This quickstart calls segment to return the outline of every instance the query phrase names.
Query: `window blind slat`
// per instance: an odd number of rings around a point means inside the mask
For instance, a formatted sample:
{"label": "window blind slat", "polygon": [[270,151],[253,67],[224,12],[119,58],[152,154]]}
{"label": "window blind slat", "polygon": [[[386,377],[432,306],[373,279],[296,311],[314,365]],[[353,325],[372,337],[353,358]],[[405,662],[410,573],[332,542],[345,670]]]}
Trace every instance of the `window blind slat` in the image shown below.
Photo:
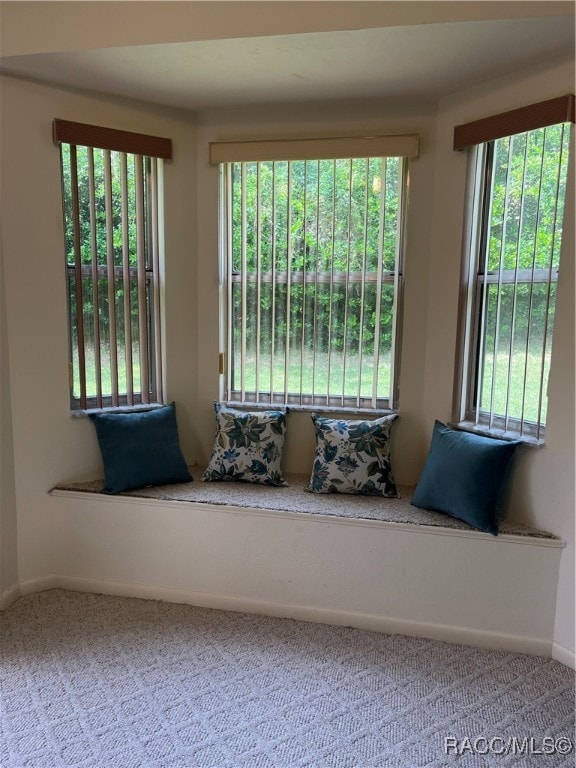
{"label": "window blind slat", "polygon": [[129,236],[128,187],[127,178],[128,172],[127,157],[124,153],[121,157],[121,214],[122,248],[123,276],[122,274],[123,293],[125,348],[127,401],[129,405],[133,405],[133,365],[131,319],[131,304],[129,246]]}
{"label": "window blind slat", "polygon": [[87,401],[84,316],[84,310],[82,272],[80,217],[78,186],[77,152],[75,146],[70,146],[70,162],[72,205],[73,240],[74,254],[75,278],[76,322],[78,350],[80,395],[79,399],[81,408],[85,408]]}
{"label": "window blind slat", "polygon": [[241,374],[240,380],[241,398],[245,400],[246,382],[247,320],[247,295],[246,297],[247,251],[246,192],[246,164],[242,162],[241,169],[241,269],[242,283],[241,306]]}
{"label": "window blind slat", "polygon": [[289,379],[290,341],[291,319],[291,276],[293,252],[292,246],[292,166],[288,161],[287,170],[287,188],[286,211],[287,226],[286,229],[286,255],[287,271],[286,294],[286,331],[284,349],[284,394],[286,400],[289,390]]}
{"label": "window blind slat", "polygon": [[528,137],[525,137],[525,143],[522,170],[521,185],[521,191],[519,205],[520,213],[515,248],[515,263],[513,273],[513,286],[512,313],[510,335],[508,347],[508,358],[506,392],[506,398],[504,418],[504,430],[508,431],[510,420],[510,403],[511,389],[513,385],[512,376],[512,366],[514,350],[514,341],[516,330],[516,318],[518,289],[519,265],[521,238],[524,224],[525,214],[525,201],[526,175],[528,151],[529,144]]}
{"label": "window blind slat", "polygon": [[96,398],[96,404],[98,408],[102,408],[102,371],[100,325],[99,276],[97,241],[97,232],[94,163],[94,148],[88,148],[88,176],[90,219],[91,274],[92,280],[93,318]]}
{"label": "window blind slat", "polygon": [[105,200],[106,235],[107,281],[109,336],[110,371],[112,400],[113,407],[119,405],[117,328],[115,273],[113,227],[111,158],[109,150],[104,150],[104,178]]}
{"label": "window blind slat", "polygon": [[563,158],[564,136],[565,127],[562,126],[560,145],[561,148],[558,159],[556,179],[556,190],[552,226],[552,240],[550,244],[549,269],[549,278],[546,295],[546,303],[543,327],[542,354],[540,368],[540,380],[538,404],[537,429],[537,438],[540,437],[544,391],[545,367],[548,337],[549,317],[551,301],[551,291],[553,283],[551,278],[554,267],[554,254],[557,229],[559,193],[561,181],[561,171]]}
{"label": "window blind slat", "polygon": [[381,166],[380,207],[380,220],[378,246],[378,254],[377,269],[378,275],[376,295],[376,311],[375,316],[377,320],[375,324],[374,335],[372,397],[372,404],[375,408],[378,395],[378,369],[377,362],[380,356],[380,323],[382,300],[382,283],[384,252],[384,233],[386,214],[386,203],[387,167],[385,159],[381,159]]}
{"label": "window blind slat", "polygon": [[144,187],[144,175],[143,158],[136,154],[135,161],[135,192],[137,244],[138,300],[139,335],[140,385],[142,403],[150,403],[150,389],[148,345],[147,303],[146,288],[146,248],[145,229],[146,225],[145,214]]}

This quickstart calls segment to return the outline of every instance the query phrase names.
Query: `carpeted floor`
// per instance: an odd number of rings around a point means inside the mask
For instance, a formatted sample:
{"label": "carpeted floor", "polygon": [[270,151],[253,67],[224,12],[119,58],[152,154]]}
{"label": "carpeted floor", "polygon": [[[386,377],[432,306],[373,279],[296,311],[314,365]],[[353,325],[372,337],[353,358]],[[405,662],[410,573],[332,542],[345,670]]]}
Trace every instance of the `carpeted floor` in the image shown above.
{"label": "carpeted floor", "polygon": [[489,651],[413,638],[144,600],[54,590],[21,598],[0,616],[2,664],[0,675],[0,765],[4,768],[401,768],[456,766],[460,768],[574,766],[574,754],[544,754],[552,749],[565,751],[574,741],[574,672],[554,661],[512,653]]}

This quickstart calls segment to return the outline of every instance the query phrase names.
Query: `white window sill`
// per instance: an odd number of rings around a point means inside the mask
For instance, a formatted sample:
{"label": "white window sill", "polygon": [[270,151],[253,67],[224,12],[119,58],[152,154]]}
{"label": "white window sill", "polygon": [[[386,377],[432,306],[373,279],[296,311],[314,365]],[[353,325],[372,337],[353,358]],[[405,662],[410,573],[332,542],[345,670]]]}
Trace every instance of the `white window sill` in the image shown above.
{"label": "white window sill", "polygon": [[256,411],[286,409],[289,412],[318,413],[326,413],[335,415],[342,414],[346,416],[359,416],[369,418],[378,418],[389,415],[398,414],[397,410],[377,408],[359,408],[347,406],[332,406],[290,403],[274,403],[228,400],[222,400],[222,405],[230,408],[234,408],[247,411],[251,410]]}
{"label": "white window sill", "polygon": [[100,408],[78,409],[70,411],[71,418],[85,418],[95,414],[99,414],[108,413],[112,414],[129,413],[142,412],[154,410],[165,406],[165,404],[155,402],[155,403],[115,406],[108,406]]}
{"label": "white window sill", "polygon": [[451,428],[505,441],[518,441],[528,446],[537,448],[545,445],[544,437],[538,438],[528,435],[512,431],[507,431],[496,428],[491,428],[486,425],[480,424],[476,424],[470,421],[461,421],[463,422],[451,423],[448,424]]}

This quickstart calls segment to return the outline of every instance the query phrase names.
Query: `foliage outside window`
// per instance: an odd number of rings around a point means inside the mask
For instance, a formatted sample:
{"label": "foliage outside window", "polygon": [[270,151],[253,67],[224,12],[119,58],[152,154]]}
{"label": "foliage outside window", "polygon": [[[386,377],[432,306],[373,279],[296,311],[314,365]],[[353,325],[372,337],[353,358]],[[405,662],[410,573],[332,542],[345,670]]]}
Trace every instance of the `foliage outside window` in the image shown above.
{"label": "foliage outside window", "polygon": [[61,143],[61,158],[69,312],[70,388],[72,409],[145,404],[161,400],[159,329],[158,253],[158,159],[119,151]]}
{"label": "foliage outside window", "polygon": [[475,152],[475,191],[469,283],[467,336],[468,354],[464,371],[466,398],[465,423],[491,432],[537,440],[543,440],[547,413],[547,386],[550,364],[561,241],[570,131],[568,124],[558,124],[508,136],[480,145]]}
{"label": "foliage outside window", "polygon": [[397,405],[397,346],[402,275],[402,241],[406,185],[406,159],[399,157],[223,163],[221,167],[227,347],[226,396],[229,400],[338,407],[391,408]]}

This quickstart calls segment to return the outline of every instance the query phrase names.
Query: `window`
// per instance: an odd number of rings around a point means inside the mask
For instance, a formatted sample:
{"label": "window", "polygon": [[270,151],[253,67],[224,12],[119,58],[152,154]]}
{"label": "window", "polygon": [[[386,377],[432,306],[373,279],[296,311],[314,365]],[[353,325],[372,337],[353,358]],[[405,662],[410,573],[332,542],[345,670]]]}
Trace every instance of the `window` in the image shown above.
{"label": "window", "polygon": [[70,390],[72,409],[100,408],[148,404],[162,401],[162,379],[160,347],[159,237],[160,217],[159,182],[162,157],[170,157],[171,148],[168,140],[57,120],[54,124],[54,138],[60,146],[61,160],[69,318]]}
{"label": "window", "polygon": [[[233,402],[286,403],[316,407],[390,409],[397,407],[398,369],[398,347],[402,285],[402,258],[408,166],[407,155],[351,155],[345,141],[330,148],[320,142],[270,142],[265,152],[256,152],[254,157],[236,159],[247,152],[235,145],[230,154],[235,159],[221,163],[221,192],[223,271],[224,344],[226,351],[225,398]],[[417,137],[388,137],[406,139],[406,152],[415,152]],[[378,151],[388,150],[385,139],[377,143]],[[354,150],[362,152],[362,140],[356,140]]]}
{"label": "window", "polygon": [[464,426],[502,436],[521,437],[528,442],[544,440],[547,405],[547,386],[551,355],[569,148],[570,126],[554,113],[542,125],[476,144],[471,151],[472,212],[470,216],[462,392],[459,417]]}

